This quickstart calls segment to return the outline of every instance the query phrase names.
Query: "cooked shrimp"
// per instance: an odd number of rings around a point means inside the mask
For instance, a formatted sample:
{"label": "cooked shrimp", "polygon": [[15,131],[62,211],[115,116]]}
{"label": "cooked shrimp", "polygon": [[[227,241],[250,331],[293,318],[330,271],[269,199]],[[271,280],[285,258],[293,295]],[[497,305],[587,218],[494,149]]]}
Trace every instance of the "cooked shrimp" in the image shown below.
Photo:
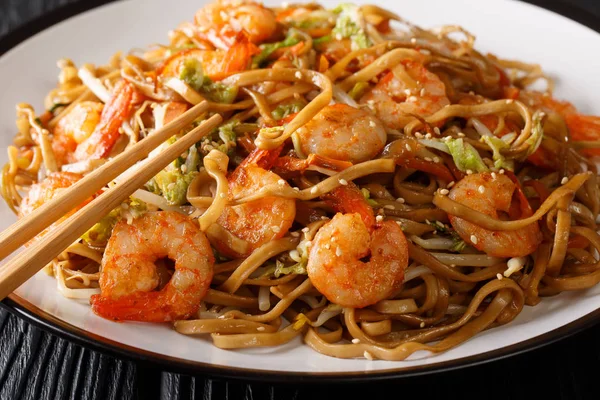
{"label": "cooked shrimp", "polygon": [[[163,211],[146,213],[129,224],[123,220],[117,223],[108,242],[102,261],[100,280],[101,294],[92,296],[91,300],[93,311],[103,317],[116,320],[130,320],[152,322],[164,322],[188,318],[196,312],[210,284],[213,274],[214,257],[209,242],[196,224],[188,218],[176,212]],[[174,272],[169,282],[160,290],[156,290],[159,284],[159,277],[155,264],[155,260],[166,257],[174,261]]]}
{"label": "cooked shrimp", "polygon": [[66,172],[55,172],[50,174],[39,183],[34,183],[20,205],[19,212],[19,218],[28,215],[45,203],[50,201],[60,190],[65,189],[69,187],[82,178],[82,176],[78,174]]}
{"label": "cooked shrimp", "polygon": [[124,121],[128,118],[131,112],[134,102],[139,101],[135,88],[132,84],[123,79],[116,84],[111,97],[102,110],[100,121],[91,135],[84,141],[77,146],[74,156],[77,161],[81,161],[91,159],[104,158],[108,156],[112,148],[120,135],[119,129]]}
{"label": "cooked shrimp", "polygon": [[247,38],[241,37],[233,42],[231,46],[228,50],[216,50],[190,49],[179,52],[175,54],[165,61],[158,74],[164,77],[179,77],[186,60],[190,59],[194,59],[198,61],[202,67],[204,75],[213,80],[220,80],[235,73],[245,71],[249,67],[253,55],[259,52],[258,48],[249,42]]}
{"label": "cooked shrimp", "polygon": [[[498,211],[506,213],[515,214],[515,209],[513,205],[513,195],[517,195],[517,200],[520,204],[521,217],[529,217],[533,213],[525,197],[522,193],[518,185],[504,174],[479,173],[465,176],[451,189],[449,196],[452,200],[456,201],[493,218],[499,219]],[[539,226],[535,223],[513,231],[493,231],[482,228],[461,218],[449,215],[450,222],[460,237],[469,244],[491,256],[498,257],[519,257],[528,255],[535,251],[541,242],[542,238]]]}
{"label": "cooked shrimp", "polygon": [[381,121],[370,113],[344,104],[335,104],[324,108],[312,119],[305,125],[296,131],[300,139],[302,151],[306,154],[315,154],[337,160],[357,163],[369,160],[377,156],[384,148],[387,137],[385,129]]}
{"label": "cooked shrimp", "polygon": [[101,119],[101,114],[104,106],[101,102],[89,101],[85,101],[77,104],[67,115],[60,119],[54,130],[54,138],[52,142],[52,146],[56,159],[62,164],[66,163],[69,157],[76,149],[78,144],[82,143],[93,133]]}
{"label": "cooked shrimp", "polygon": [[[563,117],[570,133],[571,139],[578,141],[596,141],[600,139],[600,117],[591,115],[586,115],[579,113],[575,107],[571,103],[564,101],[560,101],[548,95],[538,92],[533,92],[521,91],[521,99],[531,107],[554,112]],[[583,149],[582,153],[589,155],[600,155],[600,149]]]}
{"label": "cooked shrimp", "polygon": [[391,128],[400,129],[416,117],[426,117],[433,114],[442,108],[450,104],[444,84],[437,75],[427,70],[424,65],[417,61],[411,60],[405,60],[379,81],[375,87],[361,98],[360,103],[369,105],[380,119]]}
{"label": "cooked shrimp", "polygon": [[247,0],[220,0],[206,6],[198,11],[195,16],[195,23],[198,27],[202,38],[211,42],[216,48],[227,49],[232,45],[233,39],[239,31],[245,32],[252,43],[258,44],[262,42],[273,35],[277,28],[277,22],[274,13],[269,9],[258,3]]}
{"label": "cooked shrimp", "polygon": [[[400,227],[394,221],[386,221],[376,224],[371,234],[359,213],[347,214],[339,213],[318,231],[314,239],[308,258],[307,271],[312,284],[331,302],[345,307],[362,308],[376,303],[389,297],[404,281],[404,272],[408,264],[408,252],[406,239]],[[370,255],[369,262],[361,260]]]}
{"label": "cooked shrimp", "polygon": [[[231,257],[243,257],[248,255],[257,248],[270,241],[283,237],[291,227],[295,217],[296,211],[295,200],[274,196],[268,196],[259,199],[236,205],[226,207],[217,221],[219,225],[238,238],[246,241],[250,245],[246,254],[241,254],[232,249],[229,244],[218,240],[213,240],[212,244],[220,252]],[[258,191],[263,187],[277,185],[285,186],[289,185],[276,174],[263,168],[269,168],[276,160],[279,151],[268,151],[257,149],[247,157],[231,175],[228,180],[229,184],[229,199],[243,198]]]}
{"label": "cooked shrimp", "polygon": [[[20,204],[18,216],[21,218],[32,213],[36,209],[48,202],[61,191],[69,187],[81,179],[82,175],[68,172],[55,172],[49,174],[44,180],[31,186],[29,191]],[[65,220],[93,199],[91,197],[80,205],[67,213],[54,223],[39,234],[38,237],[43,236],[57,224]]]}

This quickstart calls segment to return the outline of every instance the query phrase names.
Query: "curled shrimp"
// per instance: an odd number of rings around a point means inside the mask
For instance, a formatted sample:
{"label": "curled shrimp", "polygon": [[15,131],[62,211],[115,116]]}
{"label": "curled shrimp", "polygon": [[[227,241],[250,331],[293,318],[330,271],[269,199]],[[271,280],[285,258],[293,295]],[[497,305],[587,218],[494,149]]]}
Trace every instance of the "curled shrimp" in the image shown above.
{"label": "curled shrimp", "polygon": [[200,37],[212,43],[216,48],[227,49],[233,44],[233,39],[239,31],[243,31],[247,35],[251,42],[257,44],[262,42],[272,36],[275,32],[277,28],[277,22],[274,13],[269,9],[258,3],[247,0],[219,0],[215,2],[207,5],[198,11],[195,16],[195,23],[198,27]]}
{"label": "curled shrimp", "polygon": [[93,133],[101,119],[101,114],[104,106],[101,102],[89,101],[84,101],[79,103],[66,115],[60,119],[54,130],[54,139],[52,142],[52,146],[56,159],[62,164],[74,161],[72,156],[78,145],[84,141]]}
{"label": "curled shrimp", "polygon": [[[250,245],[244,255],[233,249],[227,241],[211,239],[213,245],[219,252],[234,258],[247,256],[258,247],[270,241],[283,237],[289,230],[294,220],[296,212],[295,200],[276,196],[267,196],[259,199],[236,205],[226,206],[216,223],[236,237],[245,241]],[[257,149],[232,173],[228,180],[229,184],[229,198],[234,199],[246,197],[258,191],[264,186],[288,186],[288,184],[276,174],[266,169],[275,161],[277,154],[267,160],[258,154],[269,152],[264,150]]]}
{"label": "curled shrimp", "polygon": [[[506,175],[486,173],[480,173],[466,176],[453,186],[449,194],[451,199],[498,220],[499,212],[508,213],[510,217],[528,217],[533,214],[530,206],[518,185]],[[542,237],[538,223],[533,223],[517,230],[507,231],[493,231],[485,229],[456,216],[449,215],[450,223],[463,240],[489,255],[496,257],[520,257],[528,255],[535,251],[541,242]],[[513,195],[516,195],[520,210],[513,200]]]}
{"label": "curled shrimp", "polygon": [[385,128],[379,119],[366,111],[343,104],[335,104],[324,108],[312,119],[297,131],[301,144],[301,148],[304,154],[315,154],[336,160],[358,163],[375,158],[384,148],[387,137]]}
{"label": "curled shrimp", "polygon": [[[94,312],[107,319],[152,322],[164,322],[188,318],[196,312],[210,284],[213,274],[214,257],[209,242],[196,224],[188,218],[176,212],[147,212],[129,224],[124,219],[117,223],[108,242],[102,261],[100,280],[101,294],[92,296],[91,301]],[[157,290],[160,280],[155,261],[167,257],[174,261],[174,273],[163,288]]]}
{"label": "curled shrimp", "polygon": [[[53,149],[63,164],[75,162],[108,157],[114,145],[121,134],[119,130],[122,124],[130,115],[134,104],[140,100],[133,85],[125,80],[120,80],[115,86],[112,96],[102,108],[98,105],[90,102],[84,104],[80,107],[76,107],[60,121],[54,132]],[[101,114],[97,115],[101,108]]]}
{"label": "curled shrimp", "polygon": [[[392,295],[400,286],[404,279],[404,272],[408,264],[408,246],[407,241],[400,227],[393,221],[375,222],[372,210],[355,186],[337,188],[331,195],[336,200],[331,202],[332,206],[347,214],[338,213],[316,233],[308,258],[307,271],[312,284],[331,302],[345,307],[360,308],[374,304]],[[353,208],[358,212],[348,212]],[[362,261],[366,257],[370,257],[368,261]]]}
{"label": "curled shrimp", "polygon": [[360,103],[369,105],[383,122],[390,127],[396,129],[401,129],[407,124],[414,119],[414,116],[421,117],[426,117],[433,114],[451,103],[446,94],[445,86],[438,76],[426,69],[422,63],[412,60],[404,60],[378,82],[376,86],[361,98]]}

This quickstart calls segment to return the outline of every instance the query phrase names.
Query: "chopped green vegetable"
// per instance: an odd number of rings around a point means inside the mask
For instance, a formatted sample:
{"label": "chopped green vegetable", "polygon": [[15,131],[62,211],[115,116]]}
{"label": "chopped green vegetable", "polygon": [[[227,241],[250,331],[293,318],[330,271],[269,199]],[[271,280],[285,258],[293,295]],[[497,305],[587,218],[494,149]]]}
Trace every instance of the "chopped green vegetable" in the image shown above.
{"label": "chopped green vegetable", "polygon": [[317,45],[331,41],[333,39],[331,35],[326,35],[321,37],[313,39],[313,44],[316,45]]}
{"label": "chopped green vegetable", "polygon": [[301,275],[307,275],[306,267],[306,263],[303,259],[303,261],[290,266],[286,267],[284,263],[278,260],[277,259],[275,268],[274,273],[275,278],[279,278],[282,275],[296,274]]}
{"label": "chopped green vegetable", "polygon": [[482,136],[481,140],[487,144],[493,152],[493,156],[494,164],[495,168],[500,169],[502,168],[510,170],[514,170],[514,163],[512,160],[508,160],[501,154],[501,150],[509,147],[509,144],[500,138],[493,136]]}
{"label": "chopped green vegetable", "polygon": [[259,46],[262,52],[252,58],[252,68],[260,68],[276,50],[283,48],[290,47],[295,45],[300,42],[296,31],[290,30],[287,37],[282,41],[273,43],[263,44]]}
{"label": "chopped green vegetable", "polygon": [[348,94],[352,99],[356,100],[363,96],[363,95],[369,87],[369,83],[367,82],[357,82],[354,86],[349,92]]}
{"label": "chopped green vegetable", "polygon": [[202,94],[208,99],[215,102],[229,104],[234,101],[238,93],[238,88],[234,86],[226,86],[218,82],[214,82],[208,77],[204,75],[202,66],[199,60],[192,57],[188,57],[183,62],[183,66],[181,70],[179,78],[193,89]]}
{"label": "chopped green vegetable", "polygon": [[304,104],[298,100],[290,103],[280,103],[271,113],[275,120],[280,120],[287,117],[292,114],[299,112],[304,106]]}
{"label": "chopped green vegetable", "polygon": [[102,244],[107,242],[111,235],[114,227],[120,218],[129,220],[140,217],[147,209],[146,204],[136,199],[130,199],[129,203],[123,203],[128,206],[123,205],[116,208],[94,225],[80,238],[88,244]]}
{"label": "chopped green vegetable", "polygon": [[191,182],[197,174],[197,171],[194,171],[183,173],[179,167],[178,169],[164,170],[160,171],[153,179],[155,187],[170,205],[181,205],[187,202],[186,195],[188,187]]}
{"label": "chopped green vegetable", "polygon": [[461,138],[456,139],[448,139],[444,141],[458,169],[464,172],[468,170],[475,172],[486,172],[489,170],[474,147],[468,143],[464,142],[465,141]]}
{"label": "chopped green vegetable", "polygon": [[369,48],[372,44],[362,26],[361,16],[358,11],[358,6],[348,3],[339,5],[332,11],[338,15],[335,26],[332,31],[338,41],[342,38],[350,38],[352,42],[352,47],[354,50],[362,48]]}
{"label": "chopped green vegetable", "polygon": [[202,66],[199,60],[195,58],[191,57],[186,57],[183,62],[183,66],[180,73],[180,79],[191,87],[195,90],[199,92],[204,84],[204,75]]}
{"label": "chopped green vegetable", "polygon": [[363,196],[369,205],[374,206],[372,207],[379,206],[379,203],[376,201],[370,198],[370,192],[369,190],[365,188],[361,188],[361,192]]}
{"label": "chopped green vegetable", "polygon": [[540,111],[536,111],[532,117],[532,123],[531,134],[529,138],[524,142],[529,145],[525,157],[527,157],[534,153],[539,147],[542,141],[544,134],[542,122],[543,116],[544,118],[544,113]]}

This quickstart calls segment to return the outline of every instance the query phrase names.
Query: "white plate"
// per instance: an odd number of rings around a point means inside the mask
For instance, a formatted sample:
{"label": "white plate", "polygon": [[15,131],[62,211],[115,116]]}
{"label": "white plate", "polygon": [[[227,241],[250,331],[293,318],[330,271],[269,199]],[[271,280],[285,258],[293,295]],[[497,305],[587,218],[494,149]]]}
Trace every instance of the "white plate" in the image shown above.
{"label": "white plate", "polygon": [[[11,303],[30,317],[63,334],[138,358],[150,359],[174,367],[210,371],[231,376],[278,377],[286,376],[325,377],[373,376],[436,370],[505,355],[566,334],[598,314],[589,315],[600,306],[600,286],[584,292],[568,293],[545,299],[535,308],[528,307],[509,325],[487,331],[448,352],[436,355],[420,352],[404,362],[346,360],[327,357],[314,352],[298,340],[278,348],[226,351],[213,347],[208,339],[179,335],[165,324],[115,323],[96,317],[86,303],[66,299],[58,293],[53,279],[40,273],[18,289]],[[566,18],[530,5],[511,1],[450,0],[386,2],[385,6],[425,28],[446,24],[459,24],[477,35],[477,48],[504,57],[539,63],[557,80],[557,96],[569,99],[584,112],[600,114],[600,76],[597,72],[600,56],[584,49],[600,49],[600,35]],[[29,102],[42,111],[42,99],[55,84],[57,75],[56,60],[61,57],[70,57],[78,64],[85,62],[104,63],[114,52],[167,41],[167,32],[183,20],[190,20],[203,0],[179,0],[176,7],[165,0],[130,0],[98,8],[62,22],[20,44],[0,58],[1,96],[0,103],[0,162],[6,162],[6,149],[15,133],[14,114],[16,102]],[[16,219],[3,203],[0,207],[0,229],[5,228]],[[333,7],[337,2],[327,0],[322,4]]]}

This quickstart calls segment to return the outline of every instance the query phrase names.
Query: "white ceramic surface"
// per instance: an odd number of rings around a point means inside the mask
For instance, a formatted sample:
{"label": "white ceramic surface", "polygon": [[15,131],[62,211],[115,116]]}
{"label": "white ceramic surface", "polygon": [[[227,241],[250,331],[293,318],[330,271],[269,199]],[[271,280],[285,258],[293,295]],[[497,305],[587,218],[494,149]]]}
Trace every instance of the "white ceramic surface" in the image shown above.
{"label": "white ceramic surface", "polygon": [[[487,331],[458,347],[439,355],[419,352],[405,362],[369,361],[364,359],[344,360],[326,357],[313,351],[297,340],[278,348],[227,351],[214,348],[208,339],[179,335],[168,326],[134,323],[114,323],[95,316],[85,302],[65,299],[55,290],[55,280],[40,273],[18,289],[16,293],[46,312],[76,327],[133,347],[189,361],[196,361],[217,366],[285,372],[331,373],[380,371],[438,364],[495,350],[533,338],[569,323],[593,311],[600,306],[600,286],[584,292],[563,294],[544,300],[534,308],[528,307],[509,325]],[[569,99],[584,112],[600,114],[600,75],[597,68],[600,63],[600,56],[589,49],[600,49],[600,34],[556,14],[520,2],[492,0],[422,0],[418,1],[384,2],[385,6],[425,28],[446,24],[459,24],[477,35],[477,48],[502,56],[542,64],[550,75],[557,78],[557,96]],[[190,20],[205,0],[179,0],[173,3],[162,0],[128,0],[99,8],[63,22],[29,39],[0,58],[0,147],[0,162],[6,162],[6,149],[15,131],[14,117],[15,103],[28,101],[41,111],[43,97],[55,84],[57,74],[56,59],[70,57],[78,64],[85,62],[103,63],[116,51],[166,41],[167,32],[183,20]],[[3,203],[0,207],[0,229],[5,228],[16,219]],[[333,7],[336,2],[327,0],[321,3]]]}

